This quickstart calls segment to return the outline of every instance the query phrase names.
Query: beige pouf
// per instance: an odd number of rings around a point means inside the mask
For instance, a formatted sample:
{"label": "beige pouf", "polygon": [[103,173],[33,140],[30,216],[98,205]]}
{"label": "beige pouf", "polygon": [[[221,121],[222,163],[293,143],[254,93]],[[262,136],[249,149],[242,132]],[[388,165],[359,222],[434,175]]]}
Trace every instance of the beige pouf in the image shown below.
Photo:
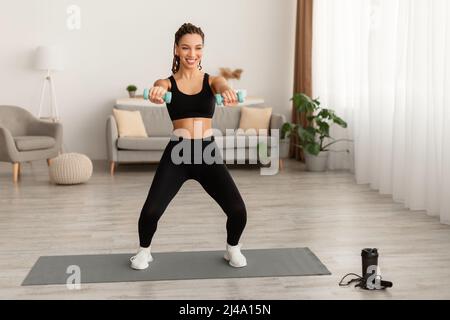
{"label": "beige pouf", "polygon": [[93,166],[91,160],[85,155],[77,153],[65,153],[51,160],[49,170],[50,180],[57,184],[62,184],[66,185],[83,183],[89,180],[92,174],[93,170]]}

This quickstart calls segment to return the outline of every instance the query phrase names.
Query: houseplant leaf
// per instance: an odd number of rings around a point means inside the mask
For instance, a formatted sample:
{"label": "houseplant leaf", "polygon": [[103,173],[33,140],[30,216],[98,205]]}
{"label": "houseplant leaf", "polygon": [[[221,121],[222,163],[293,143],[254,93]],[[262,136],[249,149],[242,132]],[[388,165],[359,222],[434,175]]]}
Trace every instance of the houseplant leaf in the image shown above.
{"label": "houseplant leaf", "polygon": [[315,138],[315,130],[313,127],[309,127],[305,129],[300,126],[298,126],[297,131],[298,136],[304,141],[306,142],[310,141],[314,142]]}
{"label": "houseplant leaf", "polygon": [[316,108],[316,104],[315,103],[311,98],[306,95],[302,93],[296,93],[292,99],[296,108],[298,112],[313,113]]}
{"label": "houseplant leaf", "polygon": [[333,122],[339,125],[344,128],[347,128],[347,124],[344,120],[337,116],[333,114],[332,118]]}
{"label": "houseplant leaf", "polygon": [[316,123],[319,129],[320,130],[318,130],[322,137],[323,136],[329,136],[329,131],[330,127],[329,124],[323,121],[318,119],[317,121],[316,119]]}
{"label": "houseplant leaf", "polygon": [[310,154],[316,156],[320,153],[320,145],[316,143],[309,143],[305,145],[305,150]]}
{"label": "houseplant leaf", "polygon": [[281,134],[280,139],[284,139],[290,136],[295,126],[291,123],[287,122],[283,124],[281,128]]}

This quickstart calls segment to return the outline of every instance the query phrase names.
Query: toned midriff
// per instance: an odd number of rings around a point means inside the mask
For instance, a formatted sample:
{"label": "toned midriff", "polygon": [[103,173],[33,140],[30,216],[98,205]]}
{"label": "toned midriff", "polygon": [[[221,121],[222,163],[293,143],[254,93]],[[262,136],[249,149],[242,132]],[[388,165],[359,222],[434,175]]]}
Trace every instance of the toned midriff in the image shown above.
{"label": "toned midriff", "polygon": [[180,119],[173,121],[174,130],[178,129],[182,129],[184,130],[174,131],[174,135],[180,136],[187,139],[200,139],[208,137],[212,135],[212,119],[208,118],[186,118],[184,119]]}

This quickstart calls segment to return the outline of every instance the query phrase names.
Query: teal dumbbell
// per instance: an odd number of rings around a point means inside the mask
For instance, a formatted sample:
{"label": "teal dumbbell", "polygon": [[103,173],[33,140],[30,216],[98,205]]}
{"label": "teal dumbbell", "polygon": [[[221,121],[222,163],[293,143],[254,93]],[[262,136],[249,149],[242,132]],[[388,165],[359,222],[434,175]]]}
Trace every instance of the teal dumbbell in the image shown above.
{"label": "teal dumbbell", "polygon": [[[168,92],[165,93],[162,98],[167,103],[171,103],[172,95],[172,93],[168,91]],[[149,89],[145,88],[147,89],[144,89],[143,96],[145,100],[148,100],[149,98]]]}
{"label": "teal dumbbell", "polygon": [[[244,102],[244,93],[242,91],[238,91],[236,92],[239,104]],[[216,94],[215,96],[217,105],[222,105],[224,101],[224,100],[221,94]]]}

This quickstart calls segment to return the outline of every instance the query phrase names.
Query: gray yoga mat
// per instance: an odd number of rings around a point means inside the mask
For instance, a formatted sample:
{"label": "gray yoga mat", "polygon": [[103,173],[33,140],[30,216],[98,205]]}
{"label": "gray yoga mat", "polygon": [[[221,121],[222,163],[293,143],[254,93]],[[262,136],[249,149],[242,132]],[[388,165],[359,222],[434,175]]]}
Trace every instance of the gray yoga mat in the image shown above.
{"label": "gray yoga mat", "polygon": [[39,258],[22,284],[23,286],[30,285],[70,284],[144,281],[159,280],[171,280],[233,278],[266,277],[297,276],[328,275],[332,274],[308,248],[281,248],[279,249],[257,249],[241,250],[247,259],[247,266],[242,268],[234,268],[229,266],[227,261],[223,257],[224,251],[207,251],[185,252],[152,253],[154,260],[146,270],[134,270],[130,268],[129,258],[134,254],[112,254],[90,255],[60,256],[44,256]]}

